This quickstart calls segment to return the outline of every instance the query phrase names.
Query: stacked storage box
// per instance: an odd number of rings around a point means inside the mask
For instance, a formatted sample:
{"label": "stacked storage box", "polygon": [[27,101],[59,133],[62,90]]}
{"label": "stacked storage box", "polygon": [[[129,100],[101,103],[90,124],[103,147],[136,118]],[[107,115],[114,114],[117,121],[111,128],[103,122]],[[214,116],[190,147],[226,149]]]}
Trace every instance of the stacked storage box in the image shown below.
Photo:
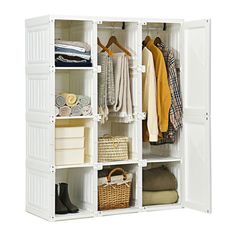
{"label": "stacked storage box", "polygon": [[59,127],[61,128],[56,128],[56,165],[72,165],[84,163],[84,127]]}

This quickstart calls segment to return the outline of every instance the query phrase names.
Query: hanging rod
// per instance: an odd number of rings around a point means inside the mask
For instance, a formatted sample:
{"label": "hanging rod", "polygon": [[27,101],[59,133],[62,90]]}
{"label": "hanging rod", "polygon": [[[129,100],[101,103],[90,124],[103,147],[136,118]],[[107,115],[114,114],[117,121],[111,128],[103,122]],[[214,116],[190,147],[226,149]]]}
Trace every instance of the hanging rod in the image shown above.
{"label": "hanging rod", "polygon": [[98,29],[104,29],[117,30],[122,30],[123,29],[122,26],[118,27],[120,26],[113,26],[115,27],[111,26],[98,26]]}
{"label": "hanging rod", "polygon": [[[118,30],[122,30],[124,29],[120,26],[113,26],[115,27],[111,26],[98,26],[98,29],[103,29]],[[143,27],[143,30],[155,30],[153,31],[158,30],[163,30],[163,27]]]}
{"label": "hanging rod", "polygon": [[158,30],[163,30],[163,27],[143,27],[143,30],[155,30],[153,31]]}

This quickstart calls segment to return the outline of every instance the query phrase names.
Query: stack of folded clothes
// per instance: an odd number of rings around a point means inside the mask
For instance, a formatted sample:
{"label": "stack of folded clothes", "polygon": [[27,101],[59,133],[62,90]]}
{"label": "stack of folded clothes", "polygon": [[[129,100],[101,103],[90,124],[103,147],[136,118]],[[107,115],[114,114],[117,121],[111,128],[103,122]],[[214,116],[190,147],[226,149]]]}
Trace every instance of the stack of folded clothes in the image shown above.
{"label": "stack of folded clothes", "polygon": [[155,168],[149,169],[143,171],[143,205],[145,206],[150,205],[169,204],[176,203],[178,200],[177,185],[177,181],[174,175],[170,172],[168,168],[164,166],[163,166]]}
{"label": "stack of folded clothes", "polygon": [[67,41],[58,39],[56,40],[55,41],[55,66],[58,67],[90,67],[92,66],[91,59],[91,46],[84,42],[74,41]]}

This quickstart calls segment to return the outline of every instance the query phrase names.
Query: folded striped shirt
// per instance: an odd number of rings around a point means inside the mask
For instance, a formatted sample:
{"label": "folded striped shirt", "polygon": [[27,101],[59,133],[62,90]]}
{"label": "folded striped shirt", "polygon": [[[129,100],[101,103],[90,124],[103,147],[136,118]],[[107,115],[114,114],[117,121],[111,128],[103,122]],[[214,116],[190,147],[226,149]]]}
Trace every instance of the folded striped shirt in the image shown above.
{"label": "folded striped shirt", "polygon": [[91,56],[91,53],[89,52],[81,52],[77,50],[73,49],[71,49],[67,48],[67,49],[59,47],[55,47],[55,54],[58,54],[65,55],[78,57],[88,60],[90,60]]}
{"label": "folded striped shirt", "polygon": [[62,62],[77,63],[87,62],[88,61],[84,59],[77,61],[79,60],[68,59],[64,57],[61,55],[60,55],[55,59]]}

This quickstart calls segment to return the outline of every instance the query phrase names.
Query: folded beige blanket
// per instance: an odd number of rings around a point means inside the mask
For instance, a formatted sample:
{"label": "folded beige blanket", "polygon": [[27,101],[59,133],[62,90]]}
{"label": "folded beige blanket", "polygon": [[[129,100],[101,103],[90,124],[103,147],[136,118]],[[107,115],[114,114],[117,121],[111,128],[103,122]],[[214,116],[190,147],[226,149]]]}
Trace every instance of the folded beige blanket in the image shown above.
{"label": "folded beige blanket", "polygon": [[172,190],[176,190],[177,188],[177,181],[175,176],[171,173],[167,167],[163,166],[159,167],[146,170],[143,171],[143,190],[148,191],[155,191]]}
{"label": "folded beige blanket", "polygon": [[75,94],[69,93],[62,93],[64,94],[60,94],[65,98],[66,105],[71,107],[77,105],[77,96]]}
{"label": "folded beige blanket", "polygon": [[143,191],[143,204],[144,206],[151,205],[168,204],[172,204],[177,202],[179,197],[177,191],[173,190],[171,191]]}
{"label": "folded beige blanket", "polygon": [[62,106],[64,107],[60,107],[59,110],[59,116],[70,116],[71,114],[71,108],[67,106]]}

